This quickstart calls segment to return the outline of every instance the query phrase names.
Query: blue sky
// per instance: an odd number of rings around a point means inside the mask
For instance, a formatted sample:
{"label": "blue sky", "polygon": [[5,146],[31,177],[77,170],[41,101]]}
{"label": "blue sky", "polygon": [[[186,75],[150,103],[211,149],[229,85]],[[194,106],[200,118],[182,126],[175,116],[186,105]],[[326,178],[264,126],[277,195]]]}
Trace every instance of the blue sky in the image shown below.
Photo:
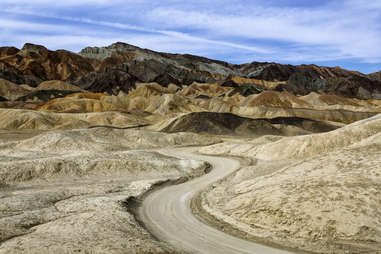
{"label": "blue sky", "polygon": [[311,63],[329,66],[338,66],[367,73],[381,71],[381,1],[351,0],[211,0],[164,0],[158,1],[146,0],[11,0],[1,0],[0,21],[0,45],[21,47],[26,41],[44,45],[50,49],[68,49],[76,52],[87,46],[105,46],[117,41],[121,41],[145,48],[166,52],[195,54],[236,63],[242,63],[256,61],[264,61],[294,64]]}

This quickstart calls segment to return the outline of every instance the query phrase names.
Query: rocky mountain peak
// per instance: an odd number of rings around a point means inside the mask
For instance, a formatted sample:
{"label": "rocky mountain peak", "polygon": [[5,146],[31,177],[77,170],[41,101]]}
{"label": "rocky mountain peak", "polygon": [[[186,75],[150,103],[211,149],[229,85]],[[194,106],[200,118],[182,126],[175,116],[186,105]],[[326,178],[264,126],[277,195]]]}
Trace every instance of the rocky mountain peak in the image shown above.
{"label": "rocky mountain peak", "polygon": [[116,42],[105,48],[117,51],[131,51],[140,50],[142,49],[138,47],[133,45],[122,42]]}
{"label": "rocky mountain peak", "polygon": [[378,72],[377,72],[369,74],[369,76],[376,78],[381,79],[381,71],[380,71]]}
{"label": "rocky mountain peak", "polygon": [[19,49],[15,47],[0,47],[0,57],[12,55],[17,54],[19,51]]}
{"label": "rocky mountain peak", "polygon": [[335,67],[328,67],[313,65],[300,65],[296,66],[274,63],[258,62],[236,65],[225,62],[192,55],[163,53],[141,48],[122,42],[117,42],[105,47],[86,47],[77,54],[66,51],[49,51],[46,47],[29,43],[25,44],[21,51],[15,48],[9,47],[0,48],[0,77],[18,84],[28,84],[32,86],[36,86],[43,81],[52,80],[63,80],[94,92],[111,92],[116,94],[121,90],[126,92],[135,87],[135,82],[156,82],[163,86],[167,86],[171,83],[178,85],[189,85],[195,82],[208,83],[221,82],[225,84],[234,76],[240,77],[240,86],[251,88],[261,80],[265,83],[276,84],[266,88],[278,91],[286,91],[300,95],[306,95],[311,92],[318,92],[335,93],[349,97],[365,99],[372,99],[379,98],[381,93],[381,79],[378,74],[368,75]]}
{"label": "rocky mountain peak", "polygon": [[45,47],[44,46],[30,43],[25,43],[22,49],[22,51],[31,52],[33,52],[41,54],[48,51],[49,50]]}
{"label": "rocky mountain peak", "polygon": [[111,56],[112,52],[112,51],[104,47],[86,47],[79,52],[79,56],[80,55],[84,57],[100,59],[104,59]]}
{"label": "rocky mountain peak", "polygon": [[109,57],[113,54],[111,53],[116,51],[121,52],[129,52],[138,50],[142,50],[141,48],[125,43],[121,42],[117,42],[105,47],[87,47],[83,49],[79,52],[79,55],[90,58],[100,59],[104,59]]}

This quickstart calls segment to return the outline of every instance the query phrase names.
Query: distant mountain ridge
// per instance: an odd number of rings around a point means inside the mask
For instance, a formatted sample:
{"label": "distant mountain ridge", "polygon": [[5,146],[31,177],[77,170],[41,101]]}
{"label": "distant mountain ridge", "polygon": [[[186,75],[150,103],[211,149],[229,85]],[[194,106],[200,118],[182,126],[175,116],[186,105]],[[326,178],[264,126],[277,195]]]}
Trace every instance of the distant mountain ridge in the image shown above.
{"label": "distant mountain ridge", "polygon": [[[112,94],[117,94],[121,91],[127,92],[135,87],[135,82],[156,82],[163,86],[167,86],[171,83],[178,85],[189,85],[194,82],[205,83],[222,83],[227,86],[246,87],[256,91],[270,90],[287,91],[296,94],[305,95],[311,92],[318,92],[333,93],[349,97],[364,99],[381,99],[381,73],[366,75],[359,72],[346,70],[339,67],[325,67],[313,65],[300,65],[296,66],[273,63],[255,62],[237,65],[193,55],[164,53],[140,48],[123,42],[118,42],[106,47],[86,47],[78,53],[62,50],[52,51],[42,46],[28,43],[20,50],[14,47],[0,47],[0,78],[8,80],[17,84],[26,84],[35,87],[43,81],[52,80],[62,80],[93,92],[106,92]],[[258,80],[269,81],[271,85],[264,82],[258,82]]]}
{"label": "distant mountain ridge", "polygon": [[368,75],[375,78],[381,79],[381,71],[377,72],[375,72]]}

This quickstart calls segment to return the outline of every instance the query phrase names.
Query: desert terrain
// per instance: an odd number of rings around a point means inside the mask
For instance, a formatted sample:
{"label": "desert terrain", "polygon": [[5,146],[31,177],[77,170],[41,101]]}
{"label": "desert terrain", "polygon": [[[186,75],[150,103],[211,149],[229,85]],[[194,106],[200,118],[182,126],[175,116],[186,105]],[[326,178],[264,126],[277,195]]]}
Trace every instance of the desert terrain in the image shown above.
{"label": "desert terrain", "polygon": [[27,43],[22,49],[0,47],[0,253],[331,253],[381,253],[381,80],[376,74],[368,75],[343,69],[311,65],[289,66],[273,63],[256,63],[237,65],[196,56],[163,53],[140,48],[124,43],[115,43],[105,48],[88,47],[77,53],[62,50],[52,51],[42,46]]}

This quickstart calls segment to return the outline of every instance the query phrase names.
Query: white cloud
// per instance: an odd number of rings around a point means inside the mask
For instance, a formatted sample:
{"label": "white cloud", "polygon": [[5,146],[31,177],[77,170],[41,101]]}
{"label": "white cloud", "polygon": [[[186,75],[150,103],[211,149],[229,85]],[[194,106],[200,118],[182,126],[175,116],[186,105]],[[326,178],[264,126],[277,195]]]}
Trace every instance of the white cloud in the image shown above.
{"label": "white cloud", "polygon": [[[20,14],[27,14],[36,15],[40,17],[53,18],[68,21],[101,26],[143,32],[157,34],[156,38],[163,38],[163,35],[177,41],[187,42],[192,43],[196,42],[201,43],[215,45],[246,50],[249,51],[261,53],[269,53],[269,49],[241,44],[227,41],[206,39],[198,36],[194,36],[184,33],[175,31],[156,29],[122,23],[102,21],[86,18],[68,17],[49,14],[51,15],[39,15],[33,12],[23,12],[19,10],[15,11],[8,10],[8,12]],[[34,22],[20,22],[12,20],[4,20],[4,26],[19,29],[25,29],[45,31],[59,31],[64,32],[63,29],[73,31],[72,27],[36,23]],[[86,33],[85,29],[78,28],[81,32]],[[151,35],[151,37],[155,37],[155,35]],[[76,32],[79,32],[77,27]],[[130,44],[131,40],[129,40]]]}
{"label": "white cloud", "polygon": [[130,1],[116,0],[68,0],[62,1],[40,0],[32,0],[34,1],[27,0],[3,0],[0,2],[4,5],[18,6],[22,6],[41,7],[41,6],[48,7],[48,6],[53,7],[71,6],[88,5],[111,5],[120,4],[128,2],[132,2]]}
{"label": "white cloud", "polygon": [[75,50],[88,45],[106,45],[116,41],[121,41],[156,50],[174,52],[200,54],[211,57],[216,55],[224,56],[226,60],[240,59],[244,62],[257,60],[299,62],[346,60],[351,59],[358,62],[381,63],[381,3],[377,1],[354,0],[332,1],[313,7],[270,6],[269,1],[259,0],[246,1],[234,0],[216,0],[212,1],[194,0],[187,1],[173,0],[164,0],[159,2],[144,0],[70,0],[63,1],[39,0],[2,0],[2,10],[10,15],[0,17],[2,37],[0,41],[29,41],[41,43],[53,48],[66,48]]}
{"label": "white cloud", "polygon": [[343,55],[350,55],[353,57],[359,57],[370,58],[376,54],[376,56],[381,56],[381,48],[377,47],[381,42],[380,32],[377,28],[379,20],[377,19],[373,20],[365,19],[359,22],[364,13],[357,13],[357,16],[349,15],[350,9],[341,13],[328,10],[312,10],[296,11],[295,9],[283,10],[276,8],[258,8],[258,11],[248,16],[210,14],[196,11],[186,11],[160,8],[152,11],[149,15],[150,19],[168,28],[184,29],[192,27],[202,30],[217,37],[224,36],[233,36],[239,40],[258,39],[265,39],[286,42],[303,45],[316,45],[334,48]]}
{"label": "white cloud", "polygon": [[65,32],[73,32],[73,28],[70,26],[65,25],[49,24],[44,24],[33,22],[20,21],[16,20],[0,18],[0,23],[3,29],[6,29],[14,31],[14,30],[18,30],[34,32]]}
{"label": "white cloud", "polygon": [[357,10],[362,9],[369,9],[375,11],[379,11],[376,9],[380,9],[381,7],[381,2],[376,0],[375,1],[363,0],[345,0],[344,3],[347,7],[352,8],[356,8]]}

